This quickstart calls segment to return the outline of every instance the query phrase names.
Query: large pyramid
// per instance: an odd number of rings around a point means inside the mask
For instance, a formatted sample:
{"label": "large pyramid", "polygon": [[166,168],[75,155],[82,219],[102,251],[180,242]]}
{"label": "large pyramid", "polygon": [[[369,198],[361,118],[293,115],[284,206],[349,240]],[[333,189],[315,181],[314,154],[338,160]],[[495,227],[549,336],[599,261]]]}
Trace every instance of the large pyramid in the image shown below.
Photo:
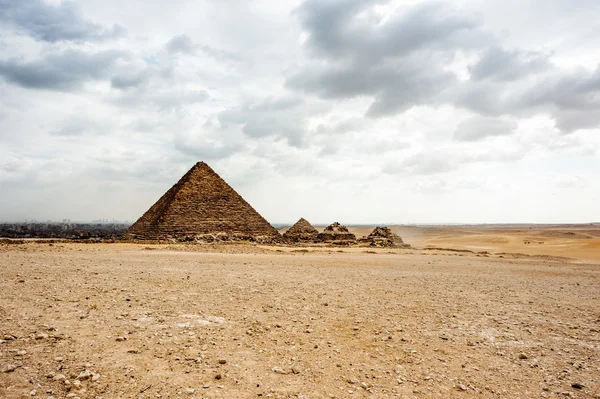
{"label": "large pyramid", "polygon": [[283,237],[290,241],[295,242],[309,242],[316,241],[318,235],[318,231],[304,218],[301,218],[283,234]]}
{"label": "large pyramid", "polygon": [[278,231],[273,227],[215,172],[205,162],[198,162],[144,214],[141,218],[128,229],[126,237],[136,239],[162,240],[167,239],[189,240],[197,238],[216,237],[220,239],[245,239],[261,241],[277,241],[280,237]]}

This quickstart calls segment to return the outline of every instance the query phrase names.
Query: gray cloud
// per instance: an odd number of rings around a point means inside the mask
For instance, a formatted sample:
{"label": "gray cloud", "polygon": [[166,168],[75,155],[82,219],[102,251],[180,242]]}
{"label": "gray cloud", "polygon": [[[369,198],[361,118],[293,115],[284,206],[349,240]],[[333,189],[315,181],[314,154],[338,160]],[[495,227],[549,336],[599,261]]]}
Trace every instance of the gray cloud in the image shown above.
{"label": "gray cloud", "polygon": [[532,52],[508,51],[499,47],[493,47],[485,50],[477,63],[470,68],[471,79],[477,80],[492,79],[503,81],[512,81],[550,69],[551,66],[547,56],[543,54]]}
{"label": "gray cloud", "polygon": [[239,108],[223,111],[218,116],[218,120],[223,129],[232,126],[241,126],[243,133],[252,138],[257,138],[273,136],[278,138],[285,139],[291,146],[301,147],[306,144],[304,140],[308,128],[306,120],[307,115],[304,100],[298,97],[279,97],[275,98],[268,98],[262,101],[247,104]]}
{"label": "gray cloud", "polygon": [[508,121],[496,118],[477,116],[475,116],[464,121],[459,124],[454,134],[454,139],[460,141],[475,141],[482,140],[488,137],[508,135],[512,134],[517,127],[517,124],[513,121]]}
{"label": "gray cloud", "polygon": [[168,52],[172,54],[183,53],[192,53],[195,51],[196,47],[190,37],[186,35],[178,35],[169,40],[166,44],[165,47]]}
{"label": "gray cloud", "polygon": [[26,88],[66,91],[76,88],[85,82],[91,80],[105,79],[111,74],[119,60],[126,60],[131,56],[127,52],[115,50],[108,50],[95,53],[89,53],[77,50],[67,50],[59,53],[50,53],[35,61],[26,61],[18,59],[13,59],[0,61],[0,75],[10,82]]}
{"label": "gray cloud", "polygon": [[57,5],[52,5],[40,0],[0,0],[0,21],[11,25],[20,31],[38,40],[50,42],[67,41],[96,41],[114,38],[125,34],[125,28],[119,25],[113,25],[111,29],[106,29],[99,25],[85,20],[77,4],[71,1],[64,1]]}
{"label": "gray cloud", "polygon": [[397,57],[422,48],[443,47],[457,43],[464,45],[470,44],[473,38],[467,34],[480,24],[477,19],[464,13],[460,13],[442,3],[425,2],[406,9],[404,13],[382,24],[377,18],[360,19],[359,14],[375,5],[389,2],[378,0],[325,1],[317,0],[306,0],[299,9],[298,14],[302,25],[310,35],[307,42],[309,49],[319,57],[332,58],[346,57],[373,61],[388,57]]}
{"label": "gray cloud", "polygon": [[[494,37],[486,33],[479,19],[443,3],[426,2],[404,7],[384,21],[374,11],[374,5],[389,3],[384,0],[322,1],[308,0],[297,10],[300,22],[309,35],[305,46],[312,59],[287,77],[286,84],[288,88],[328,99],[345,99],[366,96],[373,99],[366,113],[369,117],[383,117],[398,114],[418,105],[436,106],[450,104],[489,117],[511,116],[521,117],[544,113],[550,115],[555,121],[558,128],[567,133],[580,129],[596,128],[600,123],[600,68],[593,72],[582,70],[570,72],[557,68],[550,60],[550,54],[530,51],[504,49]],[[476,58],[467,68],[469,80],[461,79],[446,67],[452,63],[459,52]]]}

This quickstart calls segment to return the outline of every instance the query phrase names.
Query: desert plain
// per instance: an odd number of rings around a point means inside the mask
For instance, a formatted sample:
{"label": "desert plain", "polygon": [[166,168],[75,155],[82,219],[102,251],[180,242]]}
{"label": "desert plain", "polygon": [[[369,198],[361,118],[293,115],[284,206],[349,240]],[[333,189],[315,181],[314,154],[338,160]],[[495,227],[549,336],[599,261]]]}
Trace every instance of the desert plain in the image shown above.
{"label": "desert plain", "polygon": [[[219,245],[45,242],[4,242],[0,247],[0,398],[434,398],[600,398],[600,225],[546,226],[484,226],[397,226],[393,228],[412,248],[390,248],[224,244]],[[359,237],[373,226],[351,227]]]}

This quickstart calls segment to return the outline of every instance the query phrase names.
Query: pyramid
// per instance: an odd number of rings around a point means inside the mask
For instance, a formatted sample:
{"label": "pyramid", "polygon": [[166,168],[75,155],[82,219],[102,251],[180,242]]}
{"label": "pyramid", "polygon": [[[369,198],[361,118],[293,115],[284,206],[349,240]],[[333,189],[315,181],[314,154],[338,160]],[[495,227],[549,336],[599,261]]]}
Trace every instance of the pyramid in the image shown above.
{"label": "pyramid", "polygon": [[366,237],[364,237],[359,240],[361,243],[365,243],[374,246],[388,247],[389,246],[408,246],[403,243],[402,238],[398,235],[392,232],[392,230],[388,227],[375,227],[373,231]]}
{"label": "pyramid", "polygon": [[211,241],[216,240],[228,240],[277,241],[281,238],[277,230],[273,227],[232,188],[204,162],[198,162],[145,213],[129,228],[125,236],[130,239],[155,240],[174,239],[188,241],[198,239]]}
{"label": "pyramid", "polygon": [[357,239],[353,233],[350,233],[347,227],[336,222],[326,227],[323,232],[318,234],[318,240],[327,242],[332,241],[354,241]]}
{"label": "pyramid", "polygon": [[284,233],[283,236],[286,240],[294,242],[311,242],[316,241],[318,235],[318,231],[304,218],[300,218],[297,222]]}

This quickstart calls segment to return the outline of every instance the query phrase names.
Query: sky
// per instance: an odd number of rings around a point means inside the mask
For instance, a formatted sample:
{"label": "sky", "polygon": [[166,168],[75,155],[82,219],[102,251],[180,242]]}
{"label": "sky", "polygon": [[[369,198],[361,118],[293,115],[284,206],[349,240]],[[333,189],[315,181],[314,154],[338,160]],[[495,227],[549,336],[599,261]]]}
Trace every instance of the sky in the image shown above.
{"label": "sky", "polygon": [[459,0],[452,1],[384,0],[83,0],[0,0],[0,221],[116,219],[134,222],[197,161],[205,161],[271,223],[291,223],[302,217],[314,223],[583,223],[600,221],[600,2],[596,0]]}

